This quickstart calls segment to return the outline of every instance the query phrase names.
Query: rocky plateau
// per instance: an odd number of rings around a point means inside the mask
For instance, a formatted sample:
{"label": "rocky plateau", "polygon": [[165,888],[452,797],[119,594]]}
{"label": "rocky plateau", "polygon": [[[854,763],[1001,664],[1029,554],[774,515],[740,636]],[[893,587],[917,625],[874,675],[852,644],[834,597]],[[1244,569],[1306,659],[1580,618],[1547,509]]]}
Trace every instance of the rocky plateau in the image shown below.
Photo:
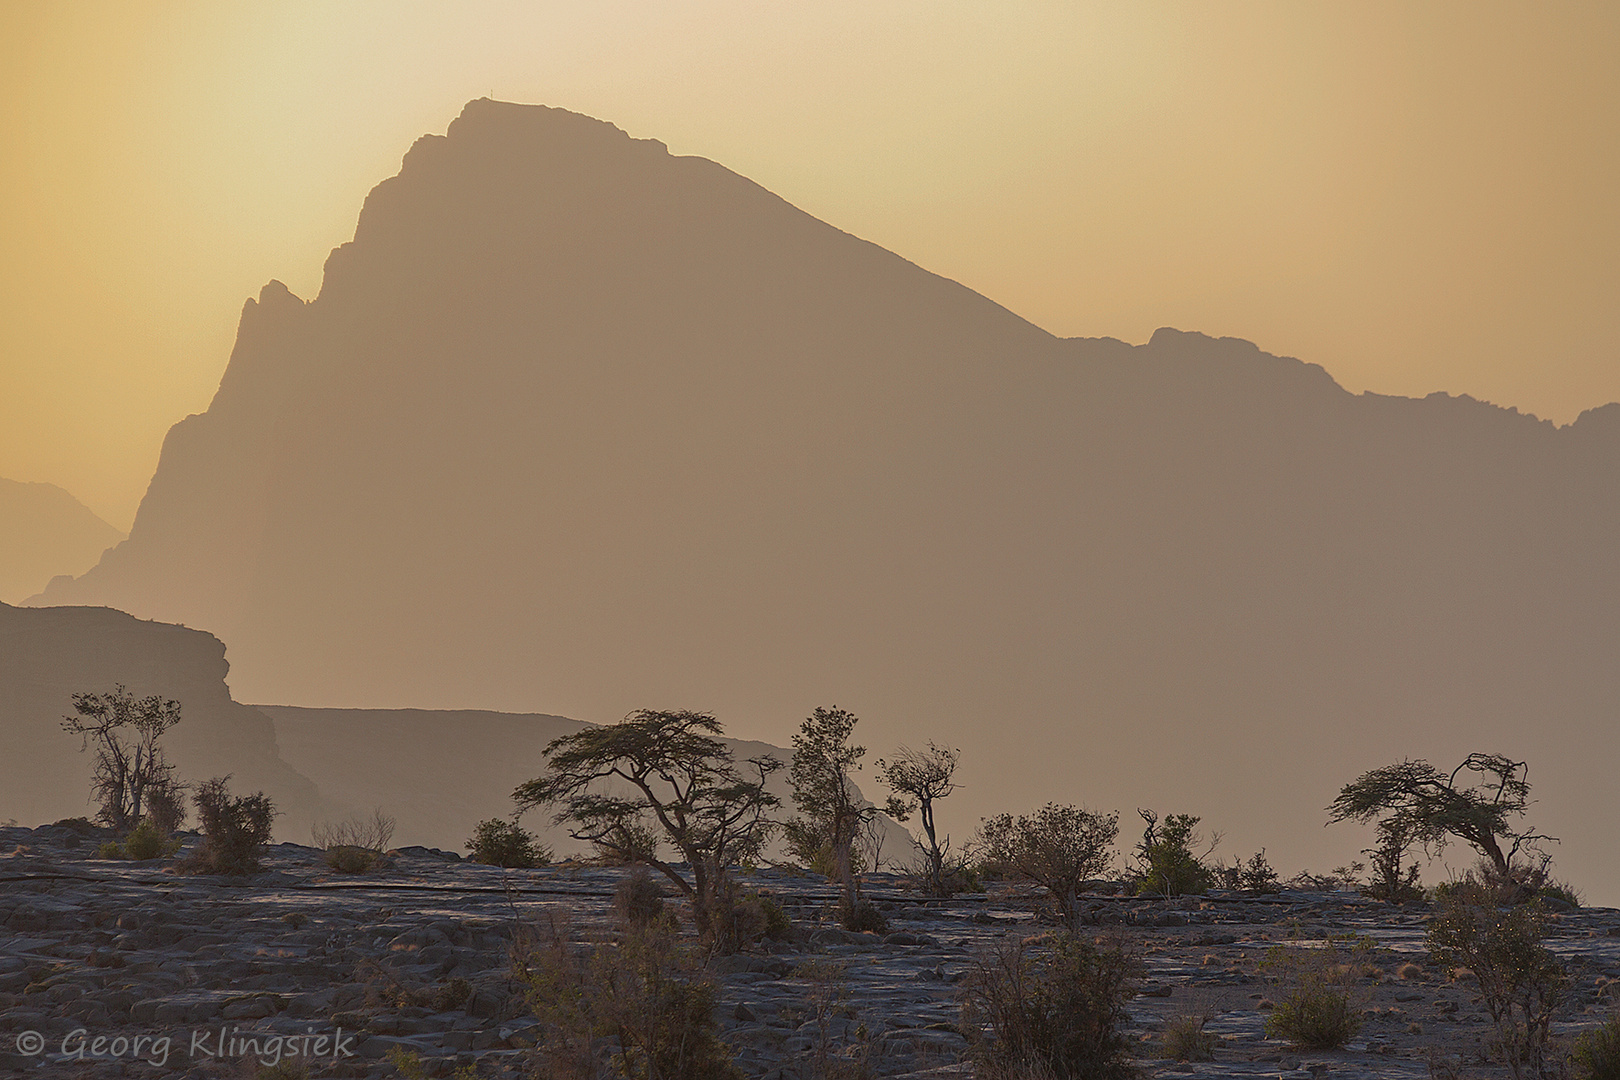
{"label": "rocky plateau", "polygon": [[[177,874],[171,864],[97,859],[102,830],[63,825],[0,829],[0,1072],[32,1076],[395,1076],[394,1049],[418,1055],[424,1075],[443,1076],[470,1065],[482,1076],[529,1075],[536,1022],[510,973],[513,942],[528,927],[561,926],[574,941],[601,941],[615,932],[612,892],[629,870],[576,864],[507,871],[420,846],[396,849],[381,868],[359,876],[333,873],[315,848],[283,843],[270,848],[264,874],[238,879]],[[1146,1077],[1428,1078],[1433,1058],[1478,1078],[1506,1074],[1485,1059],[1490,1027],[1473,985],[1429,964],[1423,942],[1426,910],[1385,905],[1352,892],[1212,893],[1169,900],[1130,898],[1102,886],[1086,900],[1087,932],[1120,942],[1143,962],[1128,1027]],[[813,1080],[821,1050],[879,1077],[972,1077],[964,1056],[958,985],[979,956],[1011,938],[1043,934],[1038,891],[994,883],[986,893],[925,901],[894,875],[869,875],[864,887],[890,923],[887,934],[851,934],[833,923],[835,893],[822,878],[775,868],[745,875],[746,887],[774,896],[795,923],[792,939],[708,960],[723,1036],[747,1076]],[[1372,939],[1369,973],[1357,991],[1364,1028],[1343,1052],[1301,1052],[1265,1034],[1266,1011],[1286,990],[1261,962],[1278,944],[1306,948],[1348,933]],[[1612,1016],[1620,986],[1620,910],[1582,907],[1552,914],[1547,942],[1571,973],[1574,992],[1556,1031],[1565,1039]],[[1165,1023],[1184,1015],[1205,1016],[1219,1043],[1212,1062],[1178,1063],[1160,1058]]]}

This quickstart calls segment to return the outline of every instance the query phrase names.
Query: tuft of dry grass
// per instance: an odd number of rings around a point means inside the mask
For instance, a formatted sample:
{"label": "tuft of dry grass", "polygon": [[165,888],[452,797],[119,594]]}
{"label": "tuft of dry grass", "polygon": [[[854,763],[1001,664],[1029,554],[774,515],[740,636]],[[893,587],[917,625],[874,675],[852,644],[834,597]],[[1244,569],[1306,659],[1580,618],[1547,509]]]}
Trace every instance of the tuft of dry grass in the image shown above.
{"label": "tuft of dry grass", "polygon": [[1214,1051],[1219,1042],[1218,1036],[1203,1030],[1209,1019],[1209,1015],[1197,1016],[1186,1015],[1173,1018],[1164,1028],[1162,1056],[1175,1061],[1213,1061]]}
{"label": "tuft of dry grass", "polygon": [[311,828],[314,845],[324,850],[324,859],[328,867],[341,873],[363,873],[378,865],[392,838],[396,821],[378,808],[369,819],[353,818],[338,823],[322,822]]}

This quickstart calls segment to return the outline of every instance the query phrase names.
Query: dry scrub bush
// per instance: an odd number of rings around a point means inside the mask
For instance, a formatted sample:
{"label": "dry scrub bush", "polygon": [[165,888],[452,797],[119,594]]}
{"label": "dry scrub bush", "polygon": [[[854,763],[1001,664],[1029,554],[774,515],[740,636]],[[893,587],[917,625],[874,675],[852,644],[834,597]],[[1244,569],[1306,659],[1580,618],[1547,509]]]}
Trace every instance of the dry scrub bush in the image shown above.
{"label": "dry scrub bush", "polygon": [[1354,985],[1368,971],[1364,961],[1371,944],[1365,941],[1337,942],[1330,939],[1326,947],[1313,949],[1289,949],[1279,946],[1270,951],[1264,966],[1293,984],[1266,1022],[1266,1035],[1284,1038],[1300,1048],[1321,1050],[1342,1048],[1361,1029],[1360,1004]]}
{"label": "dry scrub bush", "polygon": [[635,871],[614,889],[613,910],[629,927],[646,929],[664,917],[666,892],[660,883],[651,877],[650,872],[643,868]]}
{"label": "dry scrub bush", "polygon": [[464,844],[470,853],[469,858],[475,862],[507,868],[533,868],[549,864],[553,853],[531,833],[515,823],[499,819],[488,819],[477,823],[473,836]]}
{"label": "dry scrub bush", "polygon": [[261,858],[264,848],[271,838],[271,827],[276,812],[270,799],[261,791],[249,796],[234,797],[229,794],[226,775],[199,785],[193,797],[203,834],[203,841],[199,848],[184,861],[184,868],[193,873],[241,875],[256,873],[262,869]]}
{"label": "dry scrub bush", "polygon": [[1567,996],[1569,979],[1555,956],[1541,944],[1544,916],[1538,904],[1502,905],[1504,889],[1466,880],[1446,889],[1426,935],[1432,960],[1439,967],[1466,967],[1478,980],[1479,992],[1497,1032],[1497,1050],[1515,1078],[1553,1076],[1558,1071],[1549,1057],[1552,1018]]}
{"label": "dry scrub bush", "polygon": [[849,1022],[858,1020],[858,1014],[850,1005],[849,983],[846,962],[808,960],[799,964],[793,973],[794,980],[806,983],[806,1014],[800,1031],[807,1030],[811,1041],[809,1074],[812,1080],[865,1080],[872,1075],[872,1063],[875,1047],[863,1024],[851,1033],[845,1033]]}
{"label": "dry scrub bush", "polygon": [[1229,867],[1219,863],[1214,869],[1213,877],[1225,888],[1257,895],[1274,894],[1280,891],[1279,876],[1266,858],[1263,848],[1247,861],[1239,860]]}
{"label": "dry scrub bush", "polygon": [[846,907],[840,904],[839,913],[839,921],[843,928],[850,931],[859,932],[886,933],[888,929],[888,920],[870,900],[860,899],[851,907]]}
{"label": "dry scrub bush", "polygon": [[377,865],[391,841],[396,821],[382,812],[380,808],[375,810],[371,818],[353,818],[337,823],[323,822],[312,827],[314,845],[324,850],[324,861],[328,867],[342,873],[364,873]]}
{"label": "dry scrub bush", "polygon": [[1129,1060],[1130,1043],[1121,1032],[1138,965],[1119,948],[1099,948],[1072,932],[1060,932],[1039,941],[1010,942],[978,958],[963,984],[961,1031],[969,1042],[969,1051],[988,1080],[1024,1080],[1028,1077],[1049,1077],[1053,1080],[1114,1080],[1136,1074]]}
{"label": "dry scrub bush", "polygon": [[1212,1061],[1214,1050],[1219,1043],[1219,1037],[1203,1030],[1210,1017],[1206,1016],[1182,1016],[1174,1018],[1164,1029],[1162,1057],[1178,1061]]}
{"label": "dry scrub bush", "polygon": [[785,911],[774,898],[755,892],[728,895],[714,911],[712,933],[713,943],[724,952],[737,952],[748,948],[767,938],[774,940],[786,940],[792,936],[792,924]]}
{"label": "dry scrub bush", "polygon": [[[426,1063],[418,1052],[405,1050],[401,1047],[394,1047],[387,1052],[386,1059],[396,1069],[403,1080],[431,1080],[445,1074]],[[448,1074],[451,1080],[479,1080],[476,1066],[469,1064],[460,1067]],[[261,1072],[259,1080],[267,1080]]]}
{"label": "dry scrub bush", "polygon": [[366,959],[359,966],[358,975],[365,988],[365,999],[369,1005],[395,1009],[415,1007],[440,1012],[462,1008],[473,994],[472,985],[464,978],[454,977],[435,983],[427,983],[383,963]]}
{"label": "dry scrub bush", "polygon": [[537,1074],[556,1080],[741,1080],[714,1020],[715,987],[706,979],[691,952],[678,946],[673,936],[659,927],[628,930],[618,942],[573,947],[554,923],[514,938],[514,975],[523,986],[527,1002],[540,1023],[541,1036],[533,1050]]}

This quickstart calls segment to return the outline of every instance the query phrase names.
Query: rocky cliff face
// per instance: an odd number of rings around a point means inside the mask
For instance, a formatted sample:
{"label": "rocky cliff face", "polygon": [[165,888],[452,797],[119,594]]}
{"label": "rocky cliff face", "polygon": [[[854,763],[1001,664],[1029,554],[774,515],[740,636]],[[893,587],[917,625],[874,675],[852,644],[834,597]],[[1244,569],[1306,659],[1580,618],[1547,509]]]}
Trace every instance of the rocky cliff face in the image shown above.
{"label": "rocky cliff face", "polygon": [[0,604],[0,741],[0,818],[31,824],[96,813],[88,797],[94,751],[80,752],[81,740],[61,730],[60,719],[73,714],[72,694],[109,692],[120,682],[138,697],[155,694],[182,702],[182,720],[162,740],[182,781],[193,782],[229,774],[236,793],[266,790],[282,813],[275,825],[277,836],[307,841],[311,822],[331,815],[312,782],[280,758],[271,720],[255,709],[232,701],[226,682],[225,646],[212,635],[183,627],[143,621],[121,612],[98,608],[19,608]]}
{"label": "rocky cliff face", "polygon": [[230,643],[238,696],[299,705],[535,709],[607,722],[636,707],[708,707],[737,735],[783,741],[812,706],[837,702],[863,715],[868,746],[932,739],[964,747],[966,788],[946,812],[960,836],[982,815],[1050,799],[1201,814],[1246,853],[1263,846],[1279,866],[1343,864],[1369,838],[1321,826],[1321,809],[1359,771],[1412,755],[1452,764],[1474,749],[1531,759],[1542,829],[1566,839],[1559,860],[1580,885],[1620,897],[1604,819],[1620,694],[1620,405],[1591,411],[1566,429],[1467,398],[1351,396],[1320,369],[1236,341],[1161,330],[1148,344],[1056,339],[971,291],[812,218],[724,168],[561,110],[477,101],[441,136],[424,137],[367,200],[353,241],[332,253],[320,296],[305,304],[275,282],[245,308],[239,340],[213,406],[174,428],[130,538],[87,575],[48,591],[51,603],[103,603],[212,630]]}

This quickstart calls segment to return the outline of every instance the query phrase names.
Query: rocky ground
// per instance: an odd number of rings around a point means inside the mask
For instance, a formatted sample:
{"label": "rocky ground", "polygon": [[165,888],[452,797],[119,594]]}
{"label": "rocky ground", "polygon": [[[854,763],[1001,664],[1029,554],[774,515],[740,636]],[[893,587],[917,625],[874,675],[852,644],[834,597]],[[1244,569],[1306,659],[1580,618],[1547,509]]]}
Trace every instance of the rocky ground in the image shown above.
{"label": "rocky ground", "polygon": [[[0,829],[0,1072],[37,1076],[258,1076],[270,1072],[257,1058],[282,1054],[279,1076],[397,1076],[386,1055],[396,1047],[418,1054],[424,1074],[442,1076],[470,1064],[483,1076],[524,1072],[535,1023],[509,975],[512,940],[524,927],[560,926],[577,941],[612,934],[611,893],[628,871],[579,866],[508,872],[419,847],[401,849],[386,868],[358,876],[332,873],[316,849],[287,844],[271,848],[266,873],[247,879],[183,876],[162,865],[97,859],[101,833],[52,826]],[[1146,974],[1129,1014],[1144,1073],[1164,1077],[1428,1077],[1433,1054],[1480,1078],[1502,1074],[1482,1059],[1490,1027],[1471,986],[1429,966],[1422,942],[1425,911],[1390,907],[1352,894],[1287,892],[1266,898],[1224,894],[1157,902],[1099,894],[1088,898],[1088,920],[1141,956]],[[711,961],[725,1037],[748,1076],[811,1080],[824,1050],[877,1076],[972,1076],[960,1060],[958,985],[976,956],[1009,938],[1039,934],[1036,895],[1012,888],[943,902],[917,899],[895,878],[871,876],[867,890],[891,923],[886,935],[848,933],[831,924],[833,894],[820,879],[762,871],[747,886],[774,895],[795,922],[794,940]],[[1260,962],[1277,943],[1306,947],[1343,933],[1365,935],[1376,942],[1359,993],[1365,1027],[1344,1052],[1298,1052],[1264,1034],[1266,1011],[1286,990]],[[1547,944],[1567,962],[1576,990],[1558,1030],[1566,1036],[1612,1017],[1620,990],[1620,911],[1584,909],[1553,915]],[[1159,1058],[1163,1025],[1183,1015],[1209,1016],[1205,1030],[1221,1037],[1213,1063],[1179,1064]]]}

